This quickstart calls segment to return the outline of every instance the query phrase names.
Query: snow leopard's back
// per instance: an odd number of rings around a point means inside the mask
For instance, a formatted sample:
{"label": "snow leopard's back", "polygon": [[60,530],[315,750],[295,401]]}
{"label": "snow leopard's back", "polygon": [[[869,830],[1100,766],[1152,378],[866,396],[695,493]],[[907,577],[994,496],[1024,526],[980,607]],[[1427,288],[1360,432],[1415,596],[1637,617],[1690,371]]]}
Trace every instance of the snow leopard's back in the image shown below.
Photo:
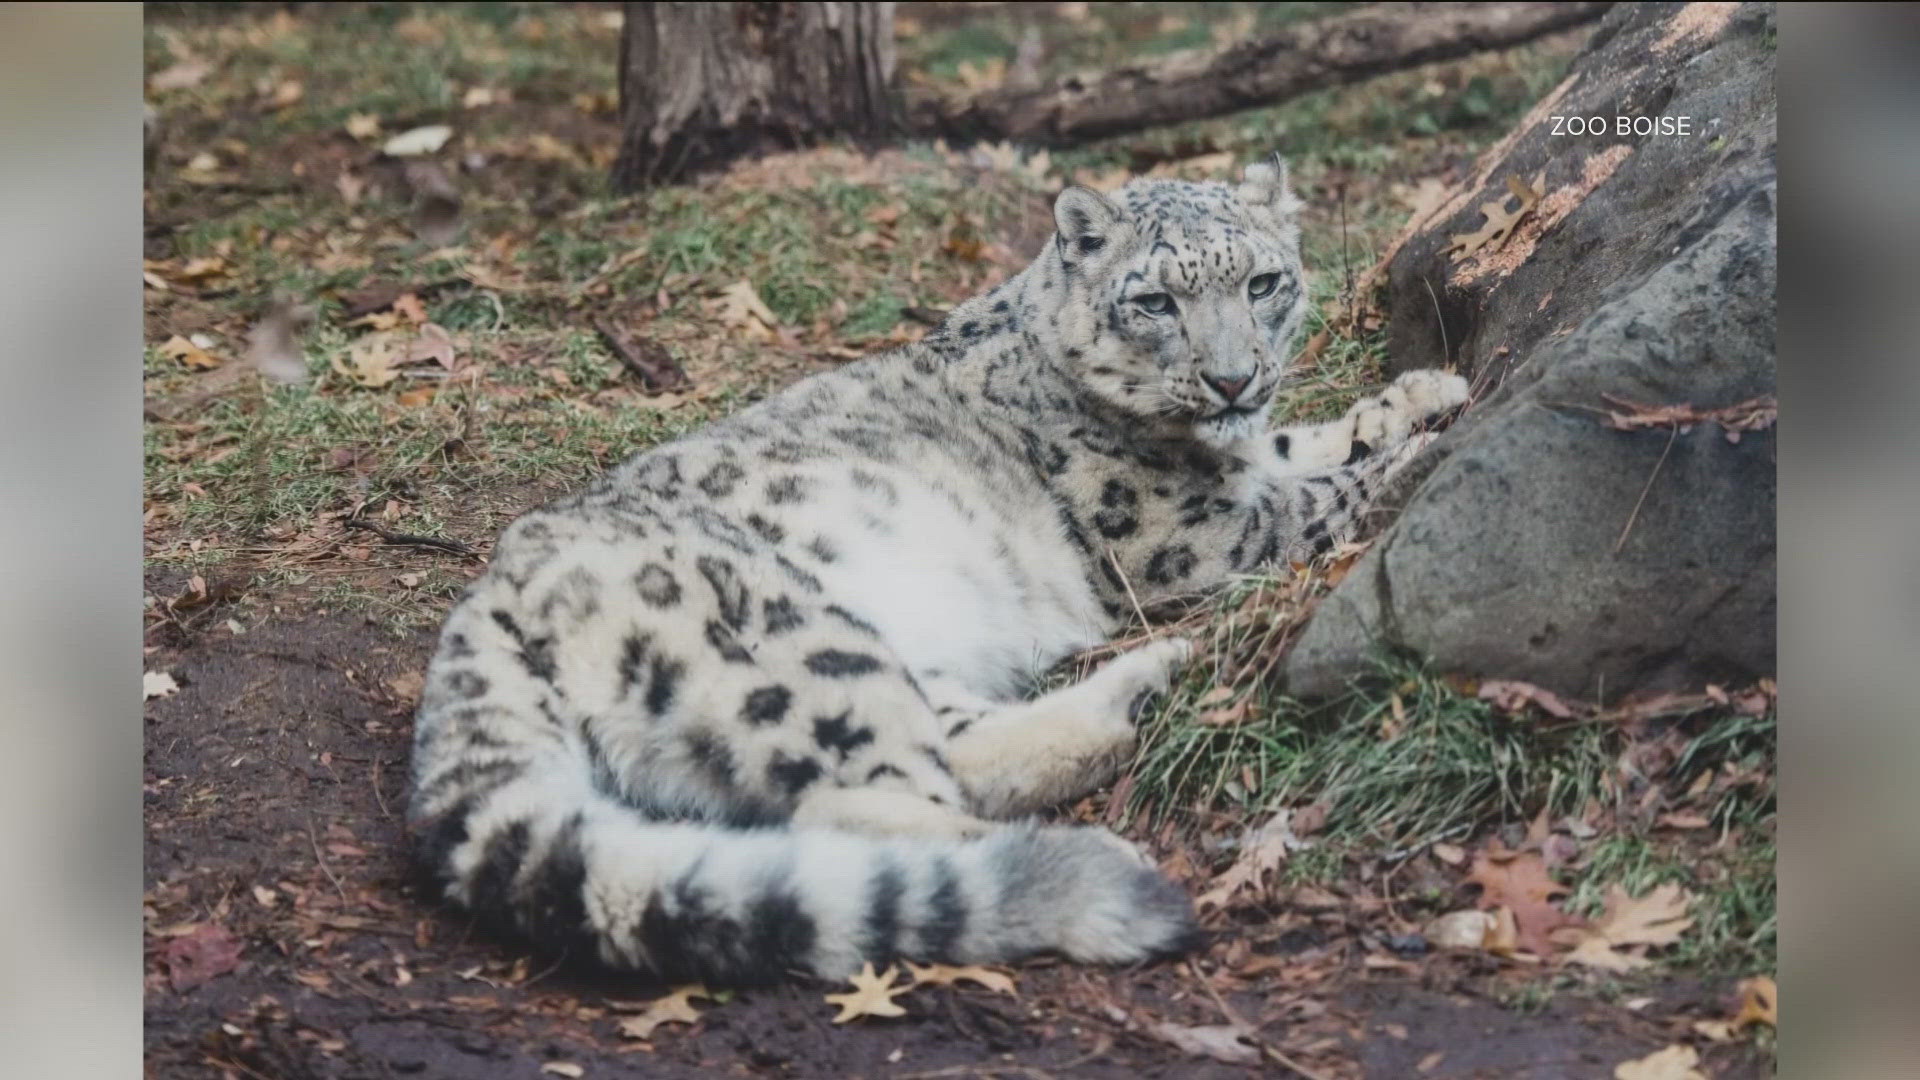
{"label": "snow leopard's back", "polygon": [[[924,698],[914,672],[1014,690],[1018,672],[1099,638],[1102,614],[1013,437],[959,414],[935,378],[900,353],[817,378],[703,432],[636,457],[578,495],[521,518],[500,537],[491,566],[449,617],[418,716],[413,819],[449,896],[549,944],[671,977],[747,980],[798,970],[834,976],[893,953],[968,962],[1061,948],[1088,959],[1132,960],[1181,946],[1192,926],[1185,898],[1108,837],[1092,830],[1004,827],[977,839],[919,839],[944,833],[940,807],[960,819],[966,797],[942,753],[949,727]],[[899,801],[901,840],[841,831],[833,810],[842,796]]]}

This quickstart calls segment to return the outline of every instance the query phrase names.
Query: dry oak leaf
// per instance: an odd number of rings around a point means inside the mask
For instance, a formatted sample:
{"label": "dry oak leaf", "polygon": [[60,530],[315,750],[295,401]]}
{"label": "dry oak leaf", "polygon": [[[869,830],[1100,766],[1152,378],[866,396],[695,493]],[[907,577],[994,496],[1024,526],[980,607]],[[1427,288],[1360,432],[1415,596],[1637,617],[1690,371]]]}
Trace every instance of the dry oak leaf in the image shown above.
{"label": "dry oak leaf", "polygon": [[1281,809],[1257,830],[1248,834],[1234,863],[1212,881],[1211,887],[1197,898],[1196,903],[1200,908],[1225,907],[1241,890],[1250,889],[1257,898],[1264,898],[1269,887],[1268,878],[1277,876],[1279,869],[1291,853],[1310,847],[1310,842],[1301,840],[1291,825],[1295,810]]}
{"label": "dry oak leaf", "polygon": [[159,347],[158,351],[162,356],[179,361],[189,368],[197,370],[205,370],[218,367],[223,363],[220,359],[211,355],[198,345],[184,336],[174,335]]}
{"label": "dry oak leaf", "polygon": [[1692,1026],[1693,1031],[1715,1042],[1727,1042],[1736,1037],[1744,1028],[1756,1024],[1764,1024],[1777,1028],[1777,985],[1771,977],[1763,975],[1743,980],[1737,986],[1740,1001],[1731,1019],[1696,1021]]}
{"label": "dry oak leaf", "polygon": [[1699,1055],[1693,1048],[1682,1044],[1675,1044],[1642,1058],[1622,1063],[1616,1067],[1613,1073],[1615,1080],[1710,1080],[1695,1067],[1699,1064]]}
{"label": "dry oak leaf", "polygon": [[1514,922],[1513,937],[1518,948],[1543,957],[1554,951],[1550,935],[1557,929],[1581,923],[1563,911],[1553,902],[1570,891],[1552,878],[1541,854],[1531,851],[1511,852],[1496,840],[1484,851],[1477,854],[1466,880],[1483,888],[1476,905],[1485,910],[1510,909]]}
{"label": "dry oak leaf", "polygon": [[540,1071],[544,1074],[554,1075],[564,1077],[570,1080],[578,1080],[586,1074],[583,1067],[577,1064],[568,1062],[547,1062],[542,1065]]}
{"label": "dry oak leaf", "polygon": [[700,1019],[701,1013],[692,1004],[693,999],[713,1000],[705,985],[694,984],[676,988],[665,996],[646,1003],[638,1015],[619,1021],[619,1030],[623,1036],[635,1039],[649,1039],[656,1028],[665,1023],[693,1024]]}
{"label": "dry oak leaf", "polygon": [[[457,368],[457,357],[456,344],[447,330],[436,323],[425,323],[419,326],[418,334],[409,345],[403,363],[412,364],[432,361],[445,370],[452,371]],[[399,309],[400,303],[396,302],[395,309]]]}
{"label": "dry oak leaf", "polygon": [[725,287],[716,304],[717,313],[722,322],[745,332],[749,338],[760,340],[773,340],[779,321],[761,299],[750,281],[743,279]]}
{"label": "dry oak leaf", "polygon": [[1608,411],[1605,426],[1622,431],[1634,431],[1660,427],[1672,427],[1682,434],[1701,422],[1712,422],[1720,425],[1728,442],[1737,443],[1743,432],[1763,430],[1772,427],[1777,421],[1777,399],[1771,395],[1763,395],[1719,409],[1700,410],[1690,404],[1668,405],[1646,405],[1609,394],[1602,394],[1609,404],[1626,411]]}
{"label": "dry oak leaf", "polygon": [[1506,197],[1481,204],[1481,212],[1486,216],[1486,225],[1470,233],[1452,235],[1442,254],[1457,252],[1456,261],[1463,261],[1488,247],[1498,248],[1510,237],[1519,224],[1541,199],[1545,173],[1543,169],[1530,185],[1509,174],[1506,180],[1509,193],[1520,200],[1520,206],[1512,211],[1506,209]]}
{"label": "dry oak leaf", "polygon": [[1604,912],[1590,927],[1582,930],[1574,948],[1566,957],[1567,961],[1614,972],[1625,972],[1648,967],[1650,962],[1638,954],[1618,951],[1623,947],[1672,945],[1695,921],[1686,914],[1693,898],[1677,885],[1669,883],[1656,888],[1643,897],[1635,899],[1617,885],[1610,887]]}
{"label": "dry oak leaf", "polygon": [[1759,1022],[1778,1028],[1777,1004],[1778,990],[1775,980],[1771,976],[1760,975],[1742,981],[1738,986],[1740,997],[1740,1008],[1733,1021],[1736,1030]]}
{"label": "dry oak leaf", "polygon": [[1522,714],[1530,703],[1556,719],[1571,719],[1575,714],[1573,709],[1559,697],[1546,689],[1525,682],[1502,680],[1484,680],[1480,685],[1477,697],[1493,704],[1505,713]]}
{"label": "dry oak leaf", "polygon": [[1018,996],[1014,981],[1010,974],[977,965],[955,966],[936,964],[923,967],[907,961],[906,965],[914,986],[925,984],[952,985],[962,981],[971,982],[992,991]]}
{"label": "dry oak leaf", "polygon": [[234,970],[238,965],[242,949],[239,942],[223,927],[212,924],[203,924],[169,942],[161,956],[172,988],[177,992],[187,990]]}
{"label": "dry oak leaf", "polygon": [[353,344],[345,357],[335,356],[331,361],[331,368],[357,385],[370,388],[381,388],[393,382],[398,376],[396,369],[404,360],[407,349],[406,335],[391,331],[382,331],[366,336]]}
{"label": "dry oak leaf", "polygon": [[826,1002],[839,1006],[840,1011],[832,1021],[837,1024],[864,1016],[897,1017],[907,1015],[904,1009],[892,1000],[912,988],[912,983],[895,986],[896,969],[891,965],[877,976],[870,961],[863,964],[862,970],[848,979],[853,988],[852,992],[825,996]]}

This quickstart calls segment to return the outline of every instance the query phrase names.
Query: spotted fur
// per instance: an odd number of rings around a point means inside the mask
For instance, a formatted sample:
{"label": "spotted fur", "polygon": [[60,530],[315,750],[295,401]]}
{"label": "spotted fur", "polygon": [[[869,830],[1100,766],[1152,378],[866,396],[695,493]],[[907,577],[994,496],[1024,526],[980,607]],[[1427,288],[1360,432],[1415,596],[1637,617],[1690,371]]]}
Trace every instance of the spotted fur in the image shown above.
{"label": "spotted fur", "polygon": [[632,458],[576,495],[523,516],[500,536],[491,566],[449,615],[418,712],[410,820],[445,896],[549,949],[671,979],[748,982],[799,972],[840,977],[867,960],[999,961],[1050,949],[1084,961],[1131,962],[1183,950],[1195,931],[1187,898],[1104,830],[1017,823],[1107,780],[1134,745],[1133,711],[1185,661],[1186,643],[1164,640],[1116,658],[1083,682],[1028,701],[1032,676],[1064,656],[1107,639],[1139,603],[1210,588],[1273,561],[1304,558],[1353,534],[1371,494],[1422,444],[1412,425],[1464,399],[1459,379],[1421,371],[1332,424],[1270,432],[1264,418],[1306,305],[1293,201],[1278,165],[1254,165],[1238,185],[1137,181],[1110,197],[1074,188],[1057,200],[1056,235],[1027,270],[958,308],[922,341],[804,381],[728,419]]}

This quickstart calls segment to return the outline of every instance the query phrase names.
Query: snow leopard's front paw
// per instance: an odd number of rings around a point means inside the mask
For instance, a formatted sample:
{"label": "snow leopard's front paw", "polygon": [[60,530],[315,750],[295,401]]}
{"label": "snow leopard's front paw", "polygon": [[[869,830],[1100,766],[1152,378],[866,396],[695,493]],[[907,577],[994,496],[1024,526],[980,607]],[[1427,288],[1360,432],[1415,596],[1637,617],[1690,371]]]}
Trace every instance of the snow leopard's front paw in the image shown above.
{"label": "snow leopard's front paw", "polygon": [[1139,717],[1152,697],[1166,690],[1171,684],[1177,672],[1190,658],[1194,648],[1191,640],[1181,637],[1169,637],[1145,645],[1114,659],[1108,665],[1113,671],[1105,676],[1113,681],[1114,698],[1123,706],[1123,713],[1129,725]]}
{"label": "snow leopard's front paw", "polygon": [[1460,375],[1436,369],[1422,369],[1405,373],[1398,377],[1390,390],[1398,389],[1406,395],[1409,410],[1413,415],[1417,425],[1443,417],[1467,404],[1470,397],[1470,383]]}
{"label": "snow leopard's front paw", "polygon": [[1469,385],[1462,376],[1434,369],[1422,369],[1401,374],[1383,393],[1356,404],[1349,414],[1353,427],[1352,437],[1355,442],[1363,443],[1373,452],[1397,446],[1407,440],[1419,424],[1444,415],[1468,401]]}
{"label": "snow leopard's front paw", "polygon": [[1422,431],[1415,433],[1402,443],[1391,450],[1387,456],[1384,472],[1387,477],[1395,476],[1433,442],[1439,437],[1439,433]]}

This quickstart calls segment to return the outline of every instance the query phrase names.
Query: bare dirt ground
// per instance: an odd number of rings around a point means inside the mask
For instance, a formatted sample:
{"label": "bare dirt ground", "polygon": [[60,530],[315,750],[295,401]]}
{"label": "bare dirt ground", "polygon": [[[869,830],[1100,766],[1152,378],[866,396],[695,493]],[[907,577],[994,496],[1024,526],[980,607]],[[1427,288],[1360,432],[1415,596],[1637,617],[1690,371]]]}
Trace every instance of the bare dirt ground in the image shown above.
{"label": "bare dirt ground", "polygon": [[[1327,1077],[1598,1077],[1671,1041],[1679,1014],[1714,1015],[1721,989],[1680,981],[1636,1008],[1563,994],[1527,1013],[1498,1002],[1491,966],[1419,953],[1386,966],[1339,910],[1222,930],[1194,964],[1118,972],[1042,963],[1017,969],[1017,998],[968,986],[919,988],[903,999],[908,1017],[835,1025],[821,986],[749,991],[705,1010],[696,1025],[660,1027],[648,1041],[621,1037],[622,1009],[666,989],[562,966],[498,943],[420,889],[401,823],[410,735],[404,700],[392,689],[425,664],[430,636],[396,642],[361,615],[299,612],[244,633],[182,637],[148,659],[176,674],[181,690],[147,705],[148,1075],[300,1078],[406,1076],[468,1078],[606,1075],[820,1077],[1201,1077],[1287,1074]],[[1160,1023],[1205,1029],[1233,1023],[1227,1010],[1248,1021],[1271,1052],[1236,1065],[1189,1052],[1152,1031]],[[1768,1075],[1755,1051],[1730,1049],[1707,1060],[1718,1078]]]}

